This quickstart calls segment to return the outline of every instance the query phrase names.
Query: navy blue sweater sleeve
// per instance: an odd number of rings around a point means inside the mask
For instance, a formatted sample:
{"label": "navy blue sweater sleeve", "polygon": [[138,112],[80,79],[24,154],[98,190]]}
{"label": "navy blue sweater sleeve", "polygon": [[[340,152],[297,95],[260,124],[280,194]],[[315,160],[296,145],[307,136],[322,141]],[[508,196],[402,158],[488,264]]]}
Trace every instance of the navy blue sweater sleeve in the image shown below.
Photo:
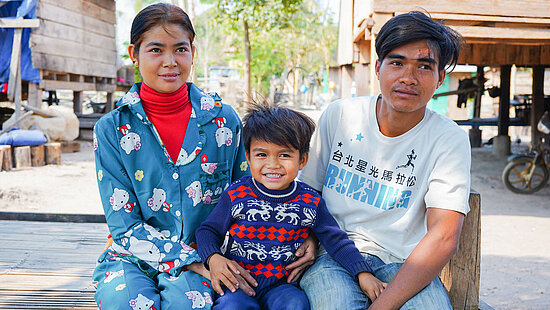
{"label": "navy blue sweater sleeve", "polygon": [[372,273],[372,270],[363,257],[344,231],[340,229],[336,221],[329,212],[323,199],[321,199],[317,209],[317,220],[312,228],[319,240],[330,256],[340,264],[353,275],[357,276],[361,272],[367,272]]}
{"label": "navy blue sweater sleeve", "polygon": [[219,201],[205,221],[200,225],[195,234],[197,243],[198,253],[205,267],[209,270],[207,262],[208,257],[216,253],[222,254],[220,248],[224,240],[226,232],[229,230],[229,226],[231,222],[231,205],[229,195],[225,191],[221,196]]}

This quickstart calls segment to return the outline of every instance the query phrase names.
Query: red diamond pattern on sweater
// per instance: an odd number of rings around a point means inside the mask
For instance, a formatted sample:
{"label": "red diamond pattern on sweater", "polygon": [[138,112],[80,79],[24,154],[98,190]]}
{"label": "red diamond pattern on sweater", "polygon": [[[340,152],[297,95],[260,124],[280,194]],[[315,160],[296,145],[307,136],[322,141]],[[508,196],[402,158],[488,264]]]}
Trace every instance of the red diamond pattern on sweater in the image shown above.
{"label": "red diamond pattern on sweater", "polygon": [[305,193],[296,197],[294,200],[290,201],[291,202],[297,202],[302,201],[307,204],[313,204],[317,207],[321,199],[320,197],[317,197],[309,193]]}
{"label": "red diamond pattern on sweater", "polygon": [[258,197],[253,192],[251,188],[247,186],[241,185],[239,187],[234,190],[230,190],[229,189],[228,194],[232,202],[237,198],[243,198],[247,196]]}
{"label": "red diamond pattern on sweater", "polygon": [[255,275],[263,274],[267,278],[274,276],[280,279],[288,275],[288,272],[282,265],[274,266],[270,263],[266,265],[260,263],[256,265],[249,264],[245,265],[241,262],[237,262],[240,266],[248,270]]}
{"label": "red diamond pattern on sweater", "polygon": [[262,240],[266,238],[270,240],[276,239],[280,242],[296,240],[300,238],[307,238],[309,234],[309,228],[303,228],[296,230],[292,229],[288,230],[284,228],[278,229],[272,226],[268,228],[263,227],[257,228],[250,226],[240,225],[236,223],[231,226],[229,231],[231,236],[234,238],[237,237],[241,239],[245,237],[248,239],[257,239]]}

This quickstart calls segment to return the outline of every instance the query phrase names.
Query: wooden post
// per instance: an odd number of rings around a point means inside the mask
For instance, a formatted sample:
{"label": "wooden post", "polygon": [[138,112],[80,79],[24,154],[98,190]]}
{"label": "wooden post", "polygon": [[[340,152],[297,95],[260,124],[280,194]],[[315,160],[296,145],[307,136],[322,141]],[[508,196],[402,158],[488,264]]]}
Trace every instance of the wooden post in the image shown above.
{"label": "wooden post", "polygon": [[356,93],[357,96],[364,96],[369,95],[370,90],[369,87],[369,79],[370,69],[368,64],[357,63],[355,67],[354,79],[356,83],[357,92]]}
{"label": "wooden post", "polygon": [[39,88],[39,84],[35,83],[29,82],[28,87],[28,97],[27,102],[28,100],[28,105],[34,107],[38,108],[42,108],[42,89]]}
{"label": "wooden post", "polygon": [[544,66],[533,66],[532,91],[532,102],[530,115],[530,119],[532,144],[539,143],[541,138],[542,138],[543,134],[537,130],[537,124],[539,120],[542,116],[544,112],[544,75],[545,71]]}
{"label": "wooden post", "polygon": [[501,65],[500,80],[500,85],[501,93],[499,99],[499,104],[498,127],[498,136],[509,136],[509,126],[510,120],[509,116],[510,100],[510,85],[511,69],[511,65]]}
{"label": "wooden post", "polygon": [[108,92],[106,97],[107,103],[106,101],[105,111],[103,112],[107,113],[113,110],[114,108],[115,103],[113,101],[113,94],[112,92]]}
{"label": "wooden post", "polygon": [[453,309],[477,310],[479,302],[480,261],[481,229],[481,224],[480,220],[481,212],[481,201],[480,194],[471,189],[469,200],[470,212],[465,217],[459,242],[459,248],[457,252],[443,269],[440,274],[440,278],[448,293]]}
{"label": "wooden post", "polygon": [[60,164],[61,162],[61,144],[56,142],[52,142],[50,143],[46,143],[45,146],[45,158],[46,164]]}
{"label": "wooden post", "polygon": [[[477,92],[476,91],[476,96],[474,101],[473,112],[473,118],[480,118],[481,102],[484,89],[484,82],[485,82],[483,66],[477,66],[476,78],[476,82],[479,88]],[[481,131],[478,126],[473,126],[469,131],[469,135],[471,147],[481,147],[482,143],[481,138]]]}
{"label": "wooden post", "polygon": [[43,166],[45,163],[45,148],[42,144],[41,146],[37,146],[31,147],[31,163],[33,167],[38,166]]}
{"label": "wooden post", "polygon": [[31,167],[31,151],[29,146],[20,146],[18,147],[14,147],[13,150],[14,164],[15,168],[18,168]]}
{"label": "wooden post", "polygon": [[9,171],[13,168],[12,154],[11,145],[0,145],[0,156],[2,159],[0,162],[0,170]]}
{"label": "wooden post", "polygon": [[79,114],[82,113],[82,92],[80,91],[73,91],[73,109],[75,114]]}
{"label": "wooden post", "polygon": [[353,78],[353,69],[352,65],[344,65],[340,67],[342,71],[341,75],[341,79],[340,90],[341,98],[346,98],[351,97],[351,90]]}

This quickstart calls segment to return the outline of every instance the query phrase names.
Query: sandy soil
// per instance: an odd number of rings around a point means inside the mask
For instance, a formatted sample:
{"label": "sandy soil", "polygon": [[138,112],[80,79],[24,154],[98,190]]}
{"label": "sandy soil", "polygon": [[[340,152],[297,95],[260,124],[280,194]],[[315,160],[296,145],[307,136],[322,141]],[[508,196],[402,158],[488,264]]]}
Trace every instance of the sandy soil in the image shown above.
{"label": "sandy soil", "polygon": [[[505,189],[500,177],[507,160],[494,157],[490,146],[473,150],[472,179],[472,187],[482,194],[482,252],[480,297],[488,304],[496,309],[550,309],[550,184],[538,193],[530,195],[515,194]],[[51,212],[99,214],[103,212],[101,207],[96,183],[91,142],[81,141],[81,152],[62,154],[62,164],[58,166],[45,166],[0,173],[0,211]],[[513,151],[520,151],[525,145],[515,145]]]}

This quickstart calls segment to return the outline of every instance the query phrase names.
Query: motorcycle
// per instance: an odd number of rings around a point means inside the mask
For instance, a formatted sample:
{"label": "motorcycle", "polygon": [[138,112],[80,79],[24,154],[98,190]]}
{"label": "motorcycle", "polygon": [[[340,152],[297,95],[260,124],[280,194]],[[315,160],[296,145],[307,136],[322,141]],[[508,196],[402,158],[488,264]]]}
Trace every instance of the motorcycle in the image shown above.
{"label": "motorcycle", "polygon": [[508,159],[509,162],[505,168],[502,175],[503,181],[506,188],[513,192],[523,194],[530,194],[540,190],[546,185],[550,176],[550,115],[547,110],[538,122],[537,130],[545,134],[538,143],[534,143],[530,151],[526,153],[512,155]]}

